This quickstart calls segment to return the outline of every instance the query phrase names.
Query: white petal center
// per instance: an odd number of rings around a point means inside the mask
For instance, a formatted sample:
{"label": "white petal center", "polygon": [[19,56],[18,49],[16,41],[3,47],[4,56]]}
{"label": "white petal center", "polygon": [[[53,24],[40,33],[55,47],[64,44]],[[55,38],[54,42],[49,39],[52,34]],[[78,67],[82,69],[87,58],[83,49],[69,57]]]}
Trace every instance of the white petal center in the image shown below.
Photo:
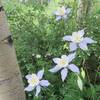
{"label": "white petal center", "polygon": [[66,11],[65,12],[65,8],[61,7],[61,9],[60,7],[58,11],[60,16],[64,16]]}
{"label": "white petal center", "polygon": [[67,67],[68,63],[68,60],[62,59],[59,60],[61,61],[57,64],[61,67]]}
{"label": "white petal center", "polygon": [[72,37],[72,41],[76,43],[81,43],[79,42],[83,41],[83,37],[80,35],[76,33],[77,34],[73,34]]}
{"label": "white petal center", "polygon": [[32,76],[28,81],[28,83],[32,86],[38,85],[39,83],[39,78],[34,74],[32,74]]}

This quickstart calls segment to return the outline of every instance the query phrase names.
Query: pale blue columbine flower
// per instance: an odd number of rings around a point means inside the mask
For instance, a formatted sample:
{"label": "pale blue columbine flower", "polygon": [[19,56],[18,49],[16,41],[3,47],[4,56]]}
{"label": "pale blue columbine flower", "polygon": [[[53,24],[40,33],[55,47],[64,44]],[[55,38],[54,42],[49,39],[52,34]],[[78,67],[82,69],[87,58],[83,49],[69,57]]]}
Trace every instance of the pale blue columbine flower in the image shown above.
{"label": "pale blue columbine flower", "polygon": [[54,63],[58,64],[53,68],[49,70],[50,72],[54,73],[59,71],[60,69],[61,71],[61,78],[63,82],[65,80],[67,76],[68,70],[69,69],[74,72],[77,73],[79,73],[79,69],[76,65],[72,64],[70,64],[71,62],[75,57],[75,54],[77,53],[74,53],[70,54],[68,56],[66,55],[62,55],[61,58],[55,58],[53,59]]}
{"label": "pale blue columbine flower", "polygon": [[56,19],[57,21],[61,19],[67,19],[68,18],[68,14],[72,11],[70,10],[72,9],[68,8],[67,9],[63,6],[61,7],[56,11],[53,13],[56,15]]}
{"label": "pale blue columbine flower", "polygon": [[81,48],[83,50],[88,50],[87,44],[90,44],[96,42],[90,38],[86,37],[83,37],[85,33],[84,30],[85,29],[81,30],[77,31],[79,32],[73,32],[72,35],[67,35],[63,37],[63,40],[72,42],[70,44],[70,51],[74,51],[78,48]]}
{"label": "pale blue columbine flower", "polygon": [[32,74],[26,75],[26,80],[27,78],[29,85],[25,88],[26,89],[24,90],[29,92],[35,89],[36,87],[36,92],[35,96],[38,96],[39,92],[40,94],[41,88],[42,87],[48,87],[50,84],[48,80],[42,80],[43,74],[44,74],[44,70],[40,70],[40,72],[39,70],[37,74]]}

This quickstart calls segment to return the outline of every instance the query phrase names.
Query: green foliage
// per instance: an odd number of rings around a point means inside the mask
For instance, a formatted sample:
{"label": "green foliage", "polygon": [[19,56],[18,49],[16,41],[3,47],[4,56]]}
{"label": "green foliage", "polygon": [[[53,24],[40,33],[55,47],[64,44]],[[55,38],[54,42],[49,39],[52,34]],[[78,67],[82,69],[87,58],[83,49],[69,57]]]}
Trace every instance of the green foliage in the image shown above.
{"label": "green foliage", "polygon": [[[69,0],[69,2],[66,1],[68,0],[65,0],[64,5],[72,8],[72,11],[67,21],[62,20],[58,22],[56,21],[55,20],[55,16],[52,15],[54,9],[59,6],[63,4],[64,3],[58,3],[59,0],[56,0],[55,3],[51,3],[47,5],[47,2],[42,5],[38,3],[33,0],[25,4],[23,4],[16,2],[9,2],[5,3],[5,8],[10,25],[10,26],[14,41],[14,44],[16,49],[18,61],[21,69],[25,85],[26,87],[27,83],[24,77],[26,75],[29,73],[37,72],[39,70],[43,68],[45,68],[45,75],[44,77],[49,80],[50,80],[51,84],[48,89],[43,89],[42,92],[38,98],[34,97],[34,92],[28,93],[26,93],[27,97],[27,100],[99,100],[99,96],[100,86],[99,87],[100,80],[97,79],[100,78],[99,67],[98,68],[99,64],[100,48],[100,8],[96,9],[96,5],[93,9],[92,13],[87,17],[86,22],[85,24],[87,33],[86,36],[92,37],[93,39],[97,41],[97,43],[92,45],[93,46],[89,46],[89,51],[85,52],[78,50],[76,59],[74,60],[75,64],[81,68],[82,66],[86,73],[86,78],[84,81],[84,89],[85,90],[81,91],[79,89],[76,81],[78,76],[70,72],[65,82],[63,83],[61,82],[60,75],[58,77],[58,73],[54,75],[48,72],[48,68],[49,70],[53,64],[52,62],[52,58],[61,56],[63,54],[68,54],[69,48],[69,44],[62,41],[62,37],[67,34],[71,34],[73,32],[78,30],[77,26],[76,17],[77,3],[73,0]],[[41,58],[36,58],[37,53],[41,55]]]}

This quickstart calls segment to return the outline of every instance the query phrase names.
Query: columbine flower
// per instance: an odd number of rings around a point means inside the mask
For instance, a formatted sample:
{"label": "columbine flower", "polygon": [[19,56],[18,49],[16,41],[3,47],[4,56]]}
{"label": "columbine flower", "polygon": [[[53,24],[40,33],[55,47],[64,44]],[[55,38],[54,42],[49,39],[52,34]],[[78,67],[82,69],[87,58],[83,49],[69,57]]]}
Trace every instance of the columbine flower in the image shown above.
{"label": "columbine flower", "polygon": [[42,80],[43,74],[44,74],[44,70],[40,70],[37,74],[32,74],[26,75],[26,80],[27,78],[29,85],[25,88],[26,89],[24,90],[29,92],[35,89],[36,87],[36,92],[35,96],[38,96],[39,92],[40,94],[41,88],[42,87],[48,87],[50,84],[48,80]]}
{"label": "columbine flower", "polygon": [[63,6],[61,7],[56,11],[55,12],[54,14],[57,16],[56,19],[57,21],[63,18],[66,19],[67,19],[68,15],[71,11],[70,7],[69,9],[68,7],[67,9]]}
{"label": "columbine flower", "polygon": [[85,33],[84,30],[85,29],[81,30],[77,31],[79,32],[74,32],[73,31],[72,36],[68,35],[63,37],[63,40],[67,41],[71,41],[70,46],[70,51],[75,51],[78,47],[82,49],[83,50],[88,50],[87,44],[89,44],[94,43],[94,39],[93,41],[92,39],[87,37],[83,37]]}
{"label": "columbine flower", "polygon": [[54,63],[58,64],[53,68],[49,70],[49,71],[54,73],[60,70],[61,70],[61,78],[63,82],[67,76],[68,70],[69,69],[74,72],[77,73],[79,73],[79,69],[76,65],[72,64],[69,63],[75,58],[75,53],[71,53],[73,54],[69,54],[68,56],[64,55],[61,56],[61,58],[55,58],[53,59]]}

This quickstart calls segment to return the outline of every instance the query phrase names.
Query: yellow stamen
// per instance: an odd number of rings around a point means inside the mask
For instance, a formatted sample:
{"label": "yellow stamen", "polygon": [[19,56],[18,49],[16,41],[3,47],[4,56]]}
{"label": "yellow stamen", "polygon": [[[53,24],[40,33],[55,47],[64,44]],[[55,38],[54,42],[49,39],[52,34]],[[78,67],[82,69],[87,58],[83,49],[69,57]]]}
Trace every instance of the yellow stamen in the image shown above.
{"label": "yellow stamen", "polygon": [[59,63],[60,66],[63,66],[68,64],[68,61],[64,60],[65,59],[61,59]]}
{"label": "yellow stamen", "polygon": [[59,11],[59,15],[63,16],[64,14],[65,16],[65,12],[63,8],[60,8]]}
{"label": "yellow stamen", "polygon": [[34,73],[32,76],[32,79],[28,80],[28,83],[32,85],[37,85],[39,83],[39,79],[38,78]]}
{"label": "yellow stamen", "polygon": [[73,40],[74,42],[79,43],[83,40],[83,36],[82,38],[80,35],[76,34],[74,35],[73,36]]}

